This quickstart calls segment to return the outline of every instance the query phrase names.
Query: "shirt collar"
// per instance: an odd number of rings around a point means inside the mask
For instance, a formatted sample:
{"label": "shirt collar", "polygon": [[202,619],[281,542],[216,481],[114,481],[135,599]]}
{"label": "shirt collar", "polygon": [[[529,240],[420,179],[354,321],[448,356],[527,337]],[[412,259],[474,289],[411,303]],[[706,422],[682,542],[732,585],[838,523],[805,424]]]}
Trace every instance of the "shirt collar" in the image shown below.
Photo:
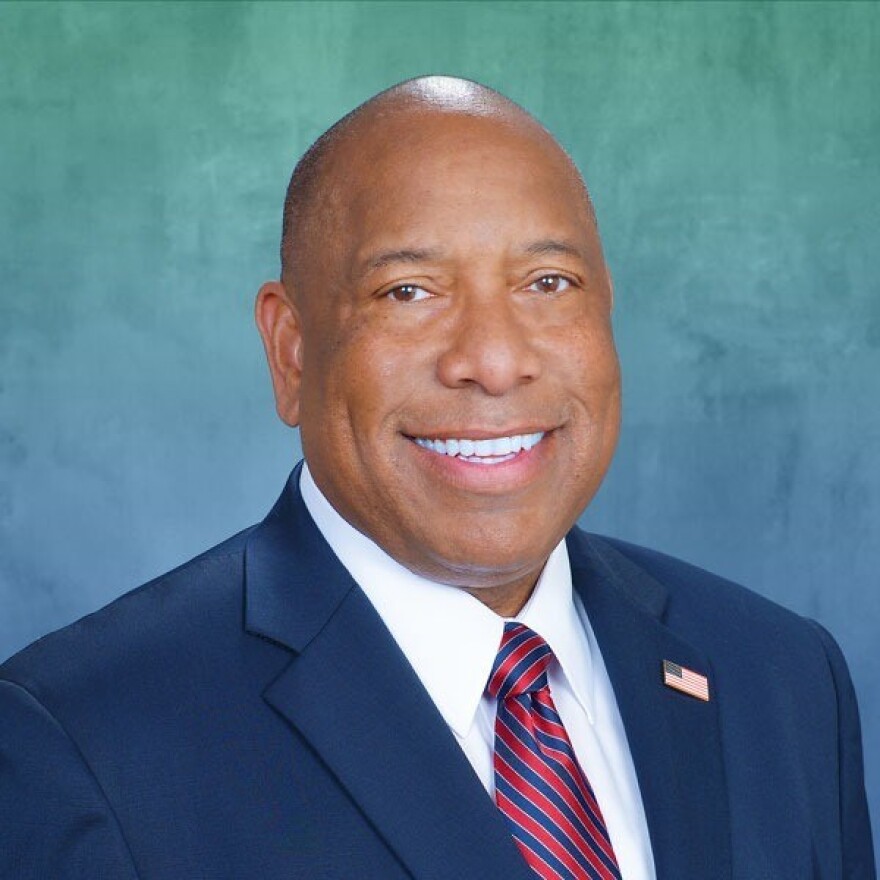
{"label": "shirt collar", "polygon": [[576,699],[592,723],[594,719],[593,662],[588,637],[575,604],[570,565],[566,544],[563,539],[551,553],[529,600],[516,618],[541,636],[549,646]]}
{"label": "shirt collar", "polygon": [[[332,550],[366,594],[428,692],[447,724],[463,738],[473,724],[502,637],[505,620],[465,590],[430,581],[404,568],[376,544],[345,521],[320,492],[304,462],[299,485],[307,509]],[[550,646],[579,703],[592,721],[592,660],[588,643],[574,604],[568,555],[564,540],[552,552],[529,600],[516,619],[540,634]]]}

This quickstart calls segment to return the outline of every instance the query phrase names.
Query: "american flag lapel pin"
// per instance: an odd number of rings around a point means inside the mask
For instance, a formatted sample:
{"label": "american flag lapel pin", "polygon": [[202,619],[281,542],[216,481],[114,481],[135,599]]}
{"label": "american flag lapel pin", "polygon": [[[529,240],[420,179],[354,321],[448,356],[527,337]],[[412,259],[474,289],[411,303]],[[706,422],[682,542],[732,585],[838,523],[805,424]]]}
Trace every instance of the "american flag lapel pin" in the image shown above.
{"label": "american flag lapel pin", "polygon": [[663,683],[669,687],[704,701],[709,701],[708,677],[668,660],[663,660]]}

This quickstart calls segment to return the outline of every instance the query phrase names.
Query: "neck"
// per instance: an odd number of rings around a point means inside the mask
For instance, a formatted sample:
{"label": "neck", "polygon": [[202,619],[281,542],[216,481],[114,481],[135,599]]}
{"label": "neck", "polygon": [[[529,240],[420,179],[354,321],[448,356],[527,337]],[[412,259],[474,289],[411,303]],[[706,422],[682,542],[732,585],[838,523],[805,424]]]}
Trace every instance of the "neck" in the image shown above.
{"label": "neck", "polygon": [[465,591],[472,595],[501,617],[508,618],[513,618],[521,611],[531,596],[540,574],[539,571],[538,575],[530,574],[519,580],[504,585],[485,587],[464,587]]}

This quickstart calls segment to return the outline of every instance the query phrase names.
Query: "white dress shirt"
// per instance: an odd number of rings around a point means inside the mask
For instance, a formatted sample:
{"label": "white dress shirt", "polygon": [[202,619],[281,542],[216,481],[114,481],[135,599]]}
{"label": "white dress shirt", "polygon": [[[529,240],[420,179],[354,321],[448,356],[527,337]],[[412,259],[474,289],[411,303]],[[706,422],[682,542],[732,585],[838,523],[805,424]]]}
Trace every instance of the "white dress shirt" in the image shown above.
{"label": "white dress shirt", "polygon": [[[490,796],[494,796],[493,754],[496,701],[485,696],[484,690],[502,638],[505,620],[464,590],[432,582],[407,570],[341,517],[320,492],[305,464],[299,482],[306,507],[328,544],[370,600],[425,687]],[[655,871],[645,815],[629,747],[607,671],[584,608],[573,590],[566,544],[563,540],[552,552],[527,604],[515,618],[545,638],[555,657],[548,670],[549,689],[578,759],[597,796],[624,880],[655,880]]]}

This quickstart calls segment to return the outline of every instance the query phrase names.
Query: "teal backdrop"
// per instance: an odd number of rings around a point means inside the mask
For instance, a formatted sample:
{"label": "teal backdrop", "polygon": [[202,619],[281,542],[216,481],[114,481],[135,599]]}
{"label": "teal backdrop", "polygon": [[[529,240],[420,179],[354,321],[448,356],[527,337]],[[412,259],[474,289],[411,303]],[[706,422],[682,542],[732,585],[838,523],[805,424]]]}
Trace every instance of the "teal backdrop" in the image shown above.
{"label": "teal backdrop", "polygon": [[873,816],[880,821],[880,10],[874,3],[358,3],[0,4],[0,655],[5,656],[262,517],[298,454],[297,437],[277,421],[251,309],[259,283],[276,275],[281,205],[287,177],[300,152],[329,124],[375,91],[425,71],[464,75],[497,87],[535,113],[568,146],[592,188],[616,288],[616,328],[625,378],[624,428],[618,457],[600,494],[582,520],[587,527],[658,548],[715,570],[827,625],[846,650],[861,703]]}

